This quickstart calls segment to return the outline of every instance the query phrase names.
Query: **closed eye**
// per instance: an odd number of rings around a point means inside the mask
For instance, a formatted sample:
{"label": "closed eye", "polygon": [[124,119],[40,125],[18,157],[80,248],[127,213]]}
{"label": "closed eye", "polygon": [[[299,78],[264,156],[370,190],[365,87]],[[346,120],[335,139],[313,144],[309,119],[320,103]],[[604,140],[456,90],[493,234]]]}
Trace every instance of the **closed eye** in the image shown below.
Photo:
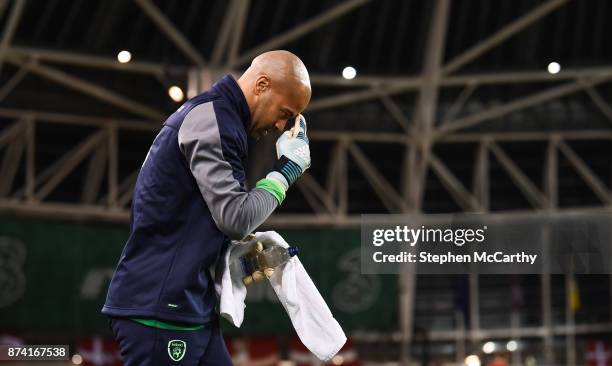
{"label": "closed eye", "polygon": [[284,119],[291,120],[295,119],[295,114],[287,109],[282,109],[283,117]]}

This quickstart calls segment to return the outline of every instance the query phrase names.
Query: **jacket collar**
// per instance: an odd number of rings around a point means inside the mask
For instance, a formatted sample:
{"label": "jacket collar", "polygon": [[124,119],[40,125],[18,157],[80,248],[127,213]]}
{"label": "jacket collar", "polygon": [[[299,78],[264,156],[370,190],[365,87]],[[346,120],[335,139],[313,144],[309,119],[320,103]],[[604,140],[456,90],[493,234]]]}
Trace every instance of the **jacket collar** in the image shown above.
{"label": "jacket collar", "polygon": [[230,104],[234,107],[240,118],[247,132],[248,132],[251,122],[251,114],[245,97],[239,85],[232,75],[228,74],[223,77],[223,78],[213,85],[213,89],[217,91],[220,95],[230,102]]}

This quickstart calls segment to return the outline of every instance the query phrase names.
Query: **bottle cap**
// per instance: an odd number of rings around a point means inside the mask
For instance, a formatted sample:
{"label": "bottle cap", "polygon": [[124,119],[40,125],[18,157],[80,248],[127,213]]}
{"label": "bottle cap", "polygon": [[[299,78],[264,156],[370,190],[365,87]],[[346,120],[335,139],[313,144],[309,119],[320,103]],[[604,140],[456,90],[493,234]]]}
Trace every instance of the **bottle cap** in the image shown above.
{"label": "bottle cap", "polygon": [[292,257],[300,253],[298,247],[294,246],[290,246],[288,249],[288,254]]}

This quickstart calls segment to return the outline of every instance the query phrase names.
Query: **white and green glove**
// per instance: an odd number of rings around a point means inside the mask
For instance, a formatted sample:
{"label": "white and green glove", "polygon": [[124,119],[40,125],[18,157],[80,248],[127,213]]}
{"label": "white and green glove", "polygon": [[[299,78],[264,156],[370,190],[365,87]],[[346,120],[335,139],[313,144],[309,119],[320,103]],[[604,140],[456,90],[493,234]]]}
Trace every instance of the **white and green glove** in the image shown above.
{"label": "white and green glove", "polygon": [[301,114],[296,117],[294,127],[290,130],[283,133],[276,142],[277,160],[274,166],[274,170],[267,175],[265,179],[261,180],[257,183],[257,187],[265,189],[274,195],[280,203],[284,200],[286,191],[311,165],[311,160],[309,146],[309,141],[307,135],[307,125],[304,117]]}

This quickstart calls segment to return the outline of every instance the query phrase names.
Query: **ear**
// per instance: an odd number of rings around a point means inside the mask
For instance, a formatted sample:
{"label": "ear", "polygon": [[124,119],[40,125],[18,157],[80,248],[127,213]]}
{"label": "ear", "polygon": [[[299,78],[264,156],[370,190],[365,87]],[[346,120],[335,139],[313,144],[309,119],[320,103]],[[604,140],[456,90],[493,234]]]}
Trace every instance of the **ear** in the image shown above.
{"label": "ear", "polygon": [[271,85],[271,80],[269,76],[264,74],[259,76],[256,80],[255,87],[255,95],[259,95],[269,89]]}

